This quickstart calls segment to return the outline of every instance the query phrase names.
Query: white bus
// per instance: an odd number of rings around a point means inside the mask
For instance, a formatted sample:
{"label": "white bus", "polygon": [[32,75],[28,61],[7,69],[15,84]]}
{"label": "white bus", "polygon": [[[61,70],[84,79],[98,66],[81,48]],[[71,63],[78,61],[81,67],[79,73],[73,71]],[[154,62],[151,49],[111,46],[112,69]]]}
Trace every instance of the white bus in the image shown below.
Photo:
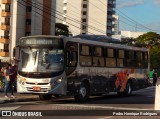
{"label": "white bus", "polygon": [[94,36],[88,36],[88,39],[80,37],[79,38],[69,37],[65,37],[47,36],[41,35],[43,36],[30,36],[21,38],[19,46],[17,46],[16,51],[16,59],[19,60],[18,67],[17,85],[17,89],[18,93],[23,93],[38,94],[40,99],[45,100],[49,100],[53,95],[57,96],[62,95],[70,95],[74,96],[77,101],[84,101],[92,95],[100,95],[107,94],[111,92],[116,92],[119,94],[127,95],[131,95],[132,91],[135,90],[147,87],[148,83],[148,50],[144,48],[133,47],[129,46],[104,42],[96,41],[92,40]]}

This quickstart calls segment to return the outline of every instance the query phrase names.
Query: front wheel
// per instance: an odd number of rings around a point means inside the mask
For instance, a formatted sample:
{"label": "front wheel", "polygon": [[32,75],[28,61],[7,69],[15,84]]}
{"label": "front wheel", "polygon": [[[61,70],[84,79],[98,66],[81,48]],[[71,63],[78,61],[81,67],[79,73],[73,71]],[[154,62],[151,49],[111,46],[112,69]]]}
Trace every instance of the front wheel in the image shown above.
{"label": "front wheel", "polygon": [[89,88],[87,84],[83,83],[82,83],[80,87],[79,86],[78,94],[74,96],[76,101],[80,102],[84,102],[85,101],[89,98]]}
{"label": "front wheel", "polygon": [[52,97],[52,95],[50,94],[39,94],[39,99],[42,100],[50,100]]}

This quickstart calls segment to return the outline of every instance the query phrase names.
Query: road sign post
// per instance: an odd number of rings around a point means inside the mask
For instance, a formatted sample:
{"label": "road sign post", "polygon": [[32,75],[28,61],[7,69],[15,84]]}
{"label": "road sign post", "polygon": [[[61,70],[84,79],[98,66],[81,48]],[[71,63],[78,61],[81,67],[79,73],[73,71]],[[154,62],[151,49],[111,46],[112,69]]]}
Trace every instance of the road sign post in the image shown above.
{"label": "road sign post", "polygon": [[160,78],[158,78],[156,85],[155,99],[155,110],[160,110]]}

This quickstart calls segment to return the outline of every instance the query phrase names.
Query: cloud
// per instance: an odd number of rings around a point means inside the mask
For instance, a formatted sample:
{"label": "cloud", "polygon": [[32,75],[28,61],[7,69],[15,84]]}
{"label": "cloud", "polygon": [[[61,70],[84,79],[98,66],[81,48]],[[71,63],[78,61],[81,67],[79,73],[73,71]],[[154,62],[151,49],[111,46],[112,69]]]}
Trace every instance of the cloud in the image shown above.
{"label": "cloud", "polygon": [[[144,4],[144,1],[142,0],[137,1],[127,0],[117,0],[117,8],[127,7],[131,7],[140,5]],[[159,0],[157,0],[157,1],[158,1]]]}
{"label": "cloud", "polygon": [[154,2],[156,5],[160,5],[160,0],[154,0]]}

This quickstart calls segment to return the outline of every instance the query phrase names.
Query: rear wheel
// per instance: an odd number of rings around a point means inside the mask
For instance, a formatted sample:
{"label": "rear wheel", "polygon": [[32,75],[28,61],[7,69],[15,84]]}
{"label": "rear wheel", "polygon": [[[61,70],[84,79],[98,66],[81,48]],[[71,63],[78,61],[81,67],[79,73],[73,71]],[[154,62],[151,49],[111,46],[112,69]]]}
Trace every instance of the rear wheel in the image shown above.
{"label": "rear wheel", "polygon": [[125,90],[123,92],[119,92],[118,90],[117,94],[121,96],[130,96],[132,93],[132,88],[130,80],[129,82],[127,82]]}
{"label": "rear wheel", "polygon": [[130,96],[132,92],[132,89],[131,82],[128,82],[126,86],[126,88],[124,92],[125,96]]}
{"label": "rear wheel", "polygon": [[79,86],[78,94],[74,96],[76,101],[82,102],[86,101],[89,97],[89,88],[87,84],[86,83],[82,83],[80,87]]}
{"label": "rear wheel", "polygon": [[52,97],[52,95],[50,94],[39,94],[39,99],[42,100],[50,100]]}

